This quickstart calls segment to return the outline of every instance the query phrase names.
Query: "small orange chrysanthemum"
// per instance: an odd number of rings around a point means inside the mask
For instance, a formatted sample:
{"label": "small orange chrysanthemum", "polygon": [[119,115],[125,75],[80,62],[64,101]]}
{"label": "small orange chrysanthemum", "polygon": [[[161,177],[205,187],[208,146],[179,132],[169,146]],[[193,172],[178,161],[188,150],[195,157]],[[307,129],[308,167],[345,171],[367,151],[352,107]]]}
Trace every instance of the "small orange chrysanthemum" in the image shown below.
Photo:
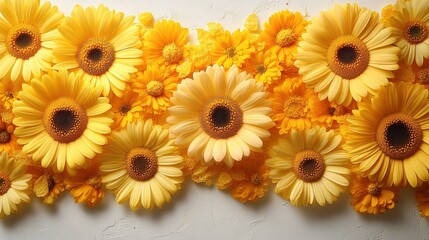
{"label": "small orange chrysanthemum", "polygon": [[128,122],[129,123],[136,122],[142,118],[143,109],[138,98],[137,94],[127,87],[122,98],[112,95],[110,99],[111,99],[110,103],[112,107],[111,111],[115,114],[113,118],[114,122],[112,129],[117,130],[124,128]]}
{"label": "small orange chrysanthemum", "polygon": [[17,138],[14,134],[15,127],[12,123],[8,123],[6,122],[2,119],[0,119],[0,152],[5,150],[8,154],[12,154],[17,150],[21,148],[18,144],[17,142]]}
{"label": "small orange chrysanthemum", "polygon": [[394,208],[397,200],[398,194],[398,190],[394,188],[388,188],[379,183],[370,181],[369,179],[354,175],[350,188],[350,192],[352,196],[352,204],[356,212],[361,213],[375,214],[384,213],[388,210]]}
{"label": "small orange chrysanthemum", "polygon": [[232,65],[236,65],[237,67],[241,67],[245,61],[250,58],[251,54],[255,52],[255,47],[251,45],[249,37],[250,37],[249,32],[238,30],[232,33],[228,31],[223,32],[220,36],[216,38],[215,46],[213,50],[212,55],[216,62],[216,63],[229,69]]}
{"label": "small orange chrysanthemum", "polygon": [[262,82],[267,86],[269,86],[273,83],[278,81],[281,77],[281,72],[283,69],[276,54],[269,51],[265,52],[266,53],[260,52],[256,53],[253,57],[252,56],[246,64],[245,70],[249,73],[253,75],[257,81]]}

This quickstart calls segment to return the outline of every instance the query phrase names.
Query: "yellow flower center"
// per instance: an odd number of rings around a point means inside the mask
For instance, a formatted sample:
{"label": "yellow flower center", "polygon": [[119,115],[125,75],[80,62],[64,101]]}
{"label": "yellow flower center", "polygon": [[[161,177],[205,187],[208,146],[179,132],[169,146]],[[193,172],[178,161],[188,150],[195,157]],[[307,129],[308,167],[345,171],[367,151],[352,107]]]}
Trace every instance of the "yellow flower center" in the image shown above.
{"label": "yellow flower center", "polygon": [[263,180],[262,176],[260,175],[262,174],[256,173],[252,175],[251,178],[251,183],[256,186],[260,185],[261,183],[262,185]]}
{"label": "yellow flower center", "polygon": [[381,189],[377,184],[373,183],[372,183],[368,185],[367,190],[370,195],[374,196],[378,196],[380,194],[381,190]]}
{"label": "yellow flower center", "polygon": [[404,159],[411,156],[420,149],[420,146],[422,142],[423,135],[422,130],[418,122],[411,117],[405,114],[401,113],[394,113],[383,118],[380,122],[377,128],[376,136],[376,140],[379,146],[383,153],[390,157],[394,159]]}
{"label": "yellow flower center", "polygon": [[403,36],[405,40],[412,44],[418,44],[426,40],[428,36],[428,29],[424,22],[416,21],[412,21],[407,23],[404,27]]}
{"label": "yellow flower center", "polygon": [[163,48],[162,53],[163,58],[170,64],[177,63],[182,59],[183,55],[183,50],[180,48],[174,43],[170,43]]}
{"label": "yellow flower center", "polygon": [[293,30],[294,29],[288,28],[287,29],[283,29],[278,32],[276,36],[276,44],[280,46],[281,47],[287,47],[291,45],[296,42],[298,37],[297,36]]}
{"label": "yellow flower center", "polygon": [[425,85],[429,84],[429,68],[426,68],[419,70],[416,75],[416,79],[417,83],[419,83],[423,85]]}
{"label": "yellow flower center", "polygon": [[146,90],[148,94],[154,97],[158,97],[162,95],[164,90],[164,87],[163,82],[154,80],[150,80],[146,86]]}
{"label": "yellow flower center", "polygon": [[225,139],[235,135],[241,128],[243,124],[243,113],[241,109],[238,104],[231,99],[227,97],[214,97],[209,99],[201,111],[200,120],[203,129],[207,134],[213,138],[218,139]]}
{"label": "yellow flower center", "polygon": [[11,138],[9,131],[8,133],[7,130],[0,130],[0,144],[5,144],[10,142]]}
{"label": "yellow flower center", "polygon": [[229,58],[233,58],[235,55],[235,48],[233,47],[231,47],[227,49],[226,52],[226,53]]}
{"label": "yellow flower center", "polygon": [[256,67],[256,71],[258,74],[262,74],[266,72],[267,68],[262,64],[261,64]]}
{"label": "yellow flower center", "polygon": [[297,177],[298,178],[305,182],[315,182],[322,178],[326,169],[323,157],[317,152],[312,150],[306,150],[304,151],[298,152],[295,156],[293,164],[293,170]]}
{"label": "yellow flower center", "polygon": [[134,148],[130,150],[126,158],[126,169],[130,177],[137,181],[146,181],[152,179],[156,174],[158,170],[158,163],[156,154],[152,151],[148,149],[140,147],[142,148]]}
{"label": "yellow flower center", "polygon": [[292,96],[286,100],[283,107],[284,115],[289,118],[295,118],[295,119],[299,118],[303,118],[305,117],[308,110],[307,107],[307,101],[304,97],[296,96]]}
{"label": "yellow flower center", "polygon": [[345,79],[353,79],[361,75],[367,68],[369,64],[370,56],[369,51],[365,44],[359,39],[353,36],[341,36],[333,41],[330,45],[327,52],[327,59],[328,65],[333,72],[338,75]]}
{"label": "yellow flower center", "polygon": [[9,178],[6,174],[2,173],[0,173],[0,196],[3,195],[8,192],[8,191],[11,187],[11,182]]}
{"label": "yellow flower center", "polygon": [[11,28],[7,34],[6,39],[6,47],[8,51],[12,56],[26,60],[35,55],[41,47],[41,36],[38,30],[33,26],[23,23],[19,23]]}
{"label": "yellow flower center", "polygon": [[86,129],[88,122],[88,118],[85,109],[81,106],[75,101],[65,97],[63,97],[56,100],[49,104],[45,111],[43,115],[43,120],[45,128],[48,134],[56,141],[62,143],[68,143],[74,141],[80,137]]}
{"label": "yellow flower center", "polygon": [[111,44],[107,41],[100,39],[96,38],[92,38],[85,41],[79,48],[76,55],[77,61],[80,67],[87,73],[91,75],[99,76],[107,72],[113,64],[115,60],[115,50]]}

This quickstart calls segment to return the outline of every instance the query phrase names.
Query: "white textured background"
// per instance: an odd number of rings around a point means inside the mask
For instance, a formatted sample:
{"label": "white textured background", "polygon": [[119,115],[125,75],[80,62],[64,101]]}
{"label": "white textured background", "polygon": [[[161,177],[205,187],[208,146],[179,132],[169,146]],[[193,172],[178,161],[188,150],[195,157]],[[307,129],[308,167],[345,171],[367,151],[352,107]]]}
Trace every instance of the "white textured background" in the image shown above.
{"label": "white textured background", "polygon": [[[256,204],[242,204],[230,197],[228,193],[187,181],[179,192],[173,196],[172,202],[160,209],[132,212],[127,205],[119,205],[115,203],[112,194],[107,192],[102,204],[94,209],[89,209],[82,205],[75,205],[72,198],[65,192],[53,206],[46,206],[36,199],[31,203],[21,207],[18,213],[0,222],[0,240],[19,239],[69,239],[73,240],[100,239],[284,239],[429,239],[429,220],[420,217],[415,205],[413,190],[402,190],[397,207],[384,215],[366,216],[356,214],[350,205],[350,197],[345,193],[336,204],[325,207],[294,208],[283,199],[273,193],[273,186],[264,199]],[[346,3],[346,0],[283,0],[268,1],[260,0],[179,0],[173,1],[161,0],[50,0],[54,5],[58,5],[61,11],[68,15],[77,2],[83,6],[103,4],[111,8],[133,15],[146,11],[152,12],[156,19],[169,18],[177,21],[189,29],[195,40],[195,28],[205,27],[207,22],[214,21],[222,23],[226,29],[234,30],[243,27],[244,20],[249,13],[257,13],[262,23],[266,21],[270,15],[279,10],[287,9],[301,12],[308,17],[317,16],[320,11],[330,9],[334,3]],[[378,11],[385,5],[395,0],[361,0],[357,2],[362,6]]]}

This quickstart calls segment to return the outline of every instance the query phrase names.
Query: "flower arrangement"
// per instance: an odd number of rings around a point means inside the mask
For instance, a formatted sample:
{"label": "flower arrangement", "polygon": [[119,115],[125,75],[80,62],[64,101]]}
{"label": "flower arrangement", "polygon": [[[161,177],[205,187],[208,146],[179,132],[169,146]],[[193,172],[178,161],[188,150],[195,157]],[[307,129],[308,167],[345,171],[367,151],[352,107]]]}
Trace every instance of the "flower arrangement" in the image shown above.
{"label": "flower arrangement", "polygon": [[70,16],[65,16],[49,3],[36,0],[0,0],[0,206],[0,218],[16,212],[20,204],[39,197],[44,204],[53,204],[58,195],[68,191],[77,202],[93,208],[103,200],[106,189],[114,194],[118,203],[128,202],[131,210],[161,208],[179,190],[185,178],[230,192],[232,197],[242,202],[254,202],[264,197],[271,183],[275,184],[275,192],[295,206],[332,204],[345,192],[350,192],[352,205],[357,213],[379,214],[395,207],[401,187],[415,188],[417,206],[422,216],[429,217],[429,41],[429,1],[397,0],[396,4],[386,6],[380,14],[354,4],[337,5],[309,21],[300,13],[286,10],[273,13],[261,29],[258,17],[254,14],[249,15],[242,28],[231,32],[218,23],[207,23],[207,29],[197,29],[198,44],[190,42],[188,29],[173,20],[156,20],[150,12],[139,14],[138,20],[102,6],[84,8],[76,4]]}

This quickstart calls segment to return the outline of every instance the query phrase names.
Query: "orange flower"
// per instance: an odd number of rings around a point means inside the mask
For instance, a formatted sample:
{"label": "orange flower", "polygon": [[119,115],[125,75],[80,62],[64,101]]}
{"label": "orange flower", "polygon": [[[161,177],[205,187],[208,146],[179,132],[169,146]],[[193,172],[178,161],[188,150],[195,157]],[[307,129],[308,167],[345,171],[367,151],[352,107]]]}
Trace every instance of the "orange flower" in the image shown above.
{"label": "orange flower", "polygon": [[202,161],[198,161],[194,158],[188,157],[184,157],[184,166],[182,170],[185,177],[186,176],[190,176],[193,181],[197,183],[203,183],[208,186],[212,185],[215,177],[219,175],[219,174],[225,167],[223,162],[218,163],[218,162],[213,161],[209,163],[206,163]]}
{"label": "orange flower", "polygon": [[365,178],[355,175],[353,178],[350,188],[350,190],[352,197],[352,204],[356,212],[361,213],[376,214],[383,213],[390,209],[394,208],[397,200],[398,194],[398,190],[395,188],[388,188],[379,183],[371,181],[367,178]]}
{"label": "orange flower", "polygon": [[415,191],[416,196],[417,206],[419,210],[422,217],[427,217],[429,220],[429,184],[428,182],[424,182],[420,187],[416,188],[416,193]]}
{"label": "orange flower", "polygon": [[110,98],[110,103],[112,106],[111,110],[114,114],[114,123],[112,129],[118,130],[124,128],[128,122],[129,123],[136,122],[142,118],[143,113],[143,109],[138,98],[138,95],[134,92],[128,87],[127,87],[122,97],[118,97],[112,94]]}
{"label": "orange flower", "polygon": [[96,161],[92,161],[91,165],[87,169],[83,169],[79,170],[76,176],[68,176],[65,180],[66,186],[70,193],[73,197],[76,203],[83,203],[90,207],[94,207],[103,199],[104,195],[101,182],[101,178],[98,173],[98,164]]}
{"label": "orange flower", "polygon": [[223,32],[216,40],[216,44],[213,50],[212,55],[215,60],[216,58],[216,63],[227,68],[231,68],[232,65],[235,65],[240,68],[246,60],[250,58],[251,54],[255,52],[255,47],[251,45],[249,32],[245,31],[240,31],[238,30],[232,33],[228,31]]}
{"label": "orange flower", "polygon": [[55,200],[59,195],[59,194],[65,190],[64,178],[62,174],[53,172],[53,170],[49,168],[44,168],[32,162],[29,163],[28,171],[33,177],[33,191],[37,197],[43,199],[43,203],[48,204],[53,204]]}

